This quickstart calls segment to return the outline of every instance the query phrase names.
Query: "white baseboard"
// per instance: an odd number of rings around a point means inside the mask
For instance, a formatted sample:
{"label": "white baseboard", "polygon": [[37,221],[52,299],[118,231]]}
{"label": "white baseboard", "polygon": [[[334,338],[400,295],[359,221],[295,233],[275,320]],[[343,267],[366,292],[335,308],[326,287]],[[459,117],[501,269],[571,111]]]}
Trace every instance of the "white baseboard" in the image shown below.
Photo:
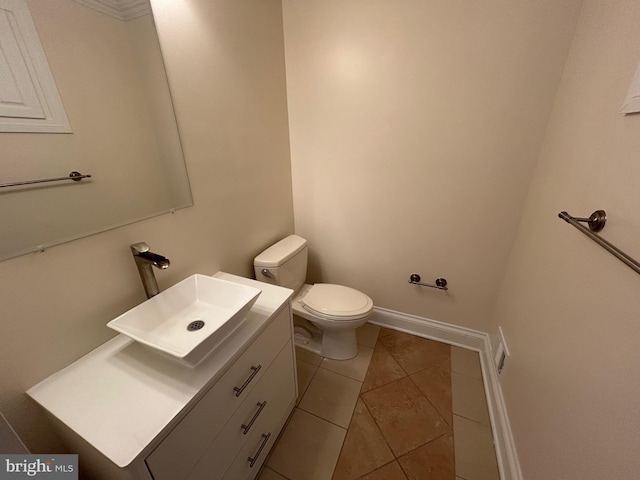
{"label": "white baseboard", "polygon": [[489,335],[486,333],[429,319],[382,308],[374,307],[374,312],[369,322],[377,325],[386,327],[479,352],[486,396],[487,400],[497,459],[501,480],[522,480],[522,475],[502,393],[496,369],[494,364]]}

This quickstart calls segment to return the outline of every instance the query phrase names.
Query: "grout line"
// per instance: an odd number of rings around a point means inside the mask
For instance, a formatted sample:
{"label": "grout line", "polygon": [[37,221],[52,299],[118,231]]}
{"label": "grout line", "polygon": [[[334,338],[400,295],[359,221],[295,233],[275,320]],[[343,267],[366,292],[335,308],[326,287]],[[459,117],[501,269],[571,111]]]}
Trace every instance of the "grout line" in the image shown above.
{"label": "grout line", "polygon": [[403,376],[405,377],[401,377],[393,380],[389,382],[375,387],[370,389],[365,392],[361,391],[360,395],[367,394],[374,391],[387,386],[397,381],[401,380],[405,378],[409,378],[410,376],[408,375]]}
{"label": "grout line", "polygon": [[296,406],[301,402],[304,396],[316,375],[319,368],[320,367],[310,364],[308,364],[314,367],[316,367],[307,385],[305,386],[304,391],[299,394],[299,399],[295,399],[298,400]]}
{"label": "grout line", "polygon": [[454,412],[453,414],[454,418],[456,416],[472,422],[485,427],[489,428],[492,434],[492,439],[493,437],[493,430],[490,424],[486,424],[470,418],[460,414]]}
{"label": "grout line", "polygon": [[359,480],[365,477],[370,475],[375,472],[380,470],[385,467],[395,462],[397,462],[401,470],[405,476],[405,478],[408,478],[402,467],[399,463],[395,457],[394,460],[393,460],[382,465],[369,472],[368,472],[354,480]]}
{"label": "grout line", "polygon": [[[333,422],[321,417],[318,415],[308,411],[298,406],[296,408],[306,413],[326,422],[343,430],[346,432],[348,429],[348,427],[346,428]],[[345,433],[345,437],[346,439],[346,435]],[[352,414],[353,416],[353,411]]]}
{"label": "grout line", "polygon": [[409,474],[407,472],[403,467],[401,462],[400,462],[397,457],[395,460],[397,463],[404,476],[408,479],[409,478]]}
{"label": "grout line", "polygon": [[395,454],[382,430],[375,417],[371,412],[365,400],[360,396],[358,397],[362,399],[362,403],[364,404],[365,408],[372,419],[376,428],[387,445],[387,446],[394,457],[397,460],[396,454]]}
{"label": "grout line", "polygon": [[[346,430],[345,438],[342,444],[338,458],[336,462],[336,466],[333,473],[335,474],[335,471],[342,456],[343,449],[345,445],[347,437],[349,434],[353,420],[353,418],[358,400],[362,401],[364,407],[373,420],[376,427],[382,438],[386,440],[379,428],[368,409],[364,401],[361,396],[361,391],[364,379],[361,383],[361,388],[353,408],[353,409],[349,423],[349,425]],[[357,345],[368,348],[373,352],[370,358],[365,373],[365,379],[367,375],[371,364],[371,359],[373,355],[374,348],[359,344]],[[364,475],[367,475],[372,472],[369,472]],[[376,337],[376,344],[377,342],[377,335]],[[390,451],[393,453],[389,447]]]}
{"label": "grout line", "polygon": [[[422,396],[426,399],[438,415],[444,422],[446,424],[453,430],[453,418],[451,424],[447,421],[437,407],[433,403],[429,397],[422,391],[411,376],[409,374],[409,379],[414,385]],[[453,417],[453,397],[451,397],[452,416]],[[452,391],[451,384],[450,386],[450,391]]]}
{"label": "grout line", "polygon": [[267,469],[271,470],[282,477],[286,480],[293,480],[288,477],[282,474],[282,473],[271,467],[267,467],[266,462],[260,472],[259,476],[255,478],[258,480],[262,477],[263,474],[265,469]]}
{"label": "grout line", "polygon": [[318,369],[322,369],[333,374],[335,374],[347,379],[360,383],[362,386],[363,382],[364,381],[360,381],[353,378],[326,368],[319,366]]}
{"label": "grout line", "polygon": [[[342,454],[350,428],[353,417],[353,413],[352,412],[352,417],[346,430],[345,436],[341,446],[340,451],[336,460],[336,464],[335,465],[334,470],[332,473],[332,479],[335,474],[335,472],[342,456]],[[354,413],[355,411],[355,405],[354,407]]]}
{"label": "grout line", "polygon": [[270,459],[282,437],[285,431],[289,425],[296,410],[297,410],[297,406],[294,405],[294,407],[290,413],[281,430],[278,436],[272,445],[263,463],[260,473],[261,476],[264,469],[269,468],[289,480],[291,480],[287,477],[278,472],[274,469],[268,466],[268,463]]}
{"label": "grout line", "polygon": [[[404,377],[399,377],[381,385],[375,386],[376,387],[370,389],[363,393],[367,393],[369,392],[385,386],[396,381],[409,376],[409,375],[404,369],[397,361],[395,358],[383,344],[381,344],[382,349],[384,349],[387,353],[396,363],[405,375]],[[366,373],[365,378],[366,380],[366,375],[369,373],[370,363]]]}

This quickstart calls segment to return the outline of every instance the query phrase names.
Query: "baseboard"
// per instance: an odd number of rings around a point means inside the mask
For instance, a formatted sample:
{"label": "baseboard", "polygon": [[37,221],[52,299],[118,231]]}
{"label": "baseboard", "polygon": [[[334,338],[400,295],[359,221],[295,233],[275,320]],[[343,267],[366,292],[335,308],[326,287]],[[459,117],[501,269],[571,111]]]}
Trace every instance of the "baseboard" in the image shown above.
{"label": "baseboard", "polygon": [[469,349],[479,352],[486,396],[494,439],[497,460],[500,473],[500,480],[522,480],[522,475],[503,397],[497,373],[494,364],[489,335],[486,333],[429,319],[382,308],[374,307],[374,312],[369,322],[377,325],[386,327],[460,347]]}

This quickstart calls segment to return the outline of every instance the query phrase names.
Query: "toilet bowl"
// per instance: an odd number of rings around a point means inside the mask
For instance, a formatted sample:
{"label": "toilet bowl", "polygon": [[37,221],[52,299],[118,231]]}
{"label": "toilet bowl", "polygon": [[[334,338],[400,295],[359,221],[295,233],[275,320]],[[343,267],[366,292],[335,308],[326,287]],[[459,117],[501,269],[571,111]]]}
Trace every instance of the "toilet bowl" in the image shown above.
{"label": "toilet bowl", "polygon": [[306,240],[296,235],[291,235],[271,246],[254,259],[254,267],[257,280],[292,288],[295,292],[292,301],[292,306],[294,317],[296,345],[327,358],[343,360],[355,357],[358,351],[355,329],[366,323],[373,310],[373,301],[365,294],[355,289],[340,285],[319,283],[314,285],[305,284],[308,251]]}
{"label": "toilet bowl", "polygon": [[368,296],[354,289],[340,285],[328,284],[319,284],[311,285],[305,284],[297,295],[292,300],[293,313],[315,325],[321,332],[322,337],[318,344],[312,342],[304,343],[301,347],[314,351],[324,357],[341,360],[355,357],[358,353],[357,340],[355,332],[357,328],[365,324],[371,315],[373,307],[373,302]]}

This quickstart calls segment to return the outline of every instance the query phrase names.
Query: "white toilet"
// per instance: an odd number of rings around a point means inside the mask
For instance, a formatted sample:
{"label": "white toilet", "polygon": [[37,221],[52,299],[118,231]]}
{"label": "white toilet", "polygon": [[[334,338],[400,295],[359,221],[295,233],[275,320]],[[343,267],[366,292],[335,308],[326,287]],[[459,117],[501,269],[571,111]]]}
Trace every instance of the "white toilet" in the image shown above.
{"label": "white toilet", "polygon": [[[309,285],[304,283],[306,276],[308,251],[306,239],[295,235],[290,235],[265,250],[254,259],[254,267],[257,280],[293,289],[295,293],[292,302],[297,345],[327,358],[344,360],[355,357],[358,352],[355,330],[366,323],[373,310],[373,302],[370,297],[359,291],[345,286],[330,284],[322,284]],[[314,325],[305,324],[305,320]]]}

